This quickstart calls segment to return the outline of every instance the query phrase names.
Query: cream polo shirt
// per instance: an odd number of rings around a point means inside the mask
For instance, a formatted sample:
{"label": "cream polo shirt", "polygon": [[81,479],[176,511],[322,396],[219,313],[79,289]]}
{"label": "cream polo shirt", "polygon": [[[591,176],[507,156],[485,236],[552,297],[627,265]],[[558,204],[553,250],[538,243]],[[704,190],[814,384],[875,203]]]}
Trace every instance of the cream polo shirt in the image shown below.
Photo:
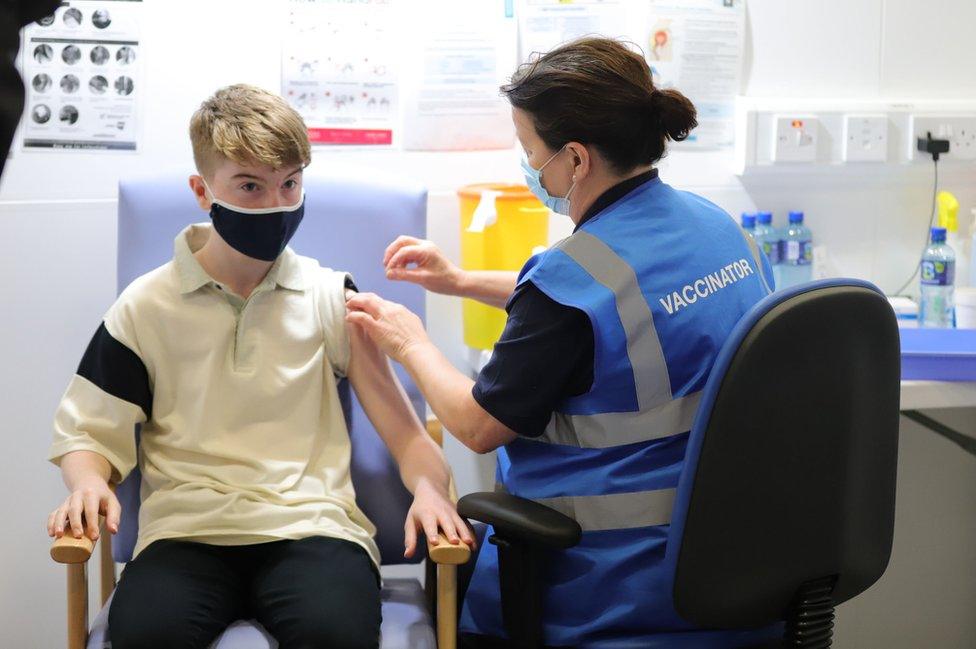
{"label": "cream polo shirt", "polygon": [[[376,530],[357,506],[350,476],[350,442],[337,391],[337,377],[344,376],[351,351],[344,321],[347,274],[320,267],[318,262],[286,249],[251,296],[246,301],[225,291],[210,278],[192,255],[207,242],[210,224],[189,226],[176,238],[174,260],[135,280],[110,308],[91,343],[56,412],[50,458],[56,464],[68,451],[91,450],[106,457],[121,480],[139,463],[143,477],[136,554],[156,540],[175,538],[220,545],[239,545],[320,535],[349,540],[364,547],[378,565],[380,555],[372,538]],[[138,453],[133,432],[135,424],[143,425]]]}

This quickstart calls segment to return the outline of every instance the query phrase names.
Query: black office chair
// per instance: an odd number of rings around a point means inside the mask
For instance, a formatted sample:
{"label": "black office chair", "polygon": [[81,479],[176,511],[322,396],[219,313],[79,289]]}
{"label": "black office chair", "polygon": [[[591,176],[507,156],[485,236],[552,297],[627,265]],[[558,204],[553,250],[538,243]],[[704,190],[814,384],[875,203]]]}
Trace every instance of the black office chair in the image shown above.
{"label": "black office chair", "polygon": [[[673,595],[676,611],[686,620],[704,629],[747,629],[785,622],[782,646],[810,649],[831,647],[834,607],[866,590],[882,576],[890,555],[893,531],[900,381],[900,349],[896,319],[886,299],[873,285],[855,280],[826,280],[775,293],[756,305],[739,323],[721,350],[706,386],[691,434],[673,511],[665,562],[674,572]],[[463,516],[494,525],[499,554],[504,621],[513,646],[539,647],[542,643],[539,575],[526,570],[539,557],[578,542],[580,530],[573,521],[536,503],[505,494],[472,494],[461,499],[459,509]]]}

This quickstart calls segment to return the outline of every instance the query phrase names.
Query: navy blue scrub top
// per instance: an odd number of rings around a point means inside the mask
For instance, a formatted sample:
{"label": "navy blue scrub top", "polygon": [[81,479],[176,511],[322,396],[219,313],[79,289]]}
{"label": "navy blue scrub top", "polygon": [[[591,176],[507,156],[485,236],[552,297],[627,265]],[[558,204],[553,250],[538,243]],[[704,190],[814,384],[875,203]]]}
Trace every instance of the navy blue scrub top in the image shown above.
{"label": "navy blue scrub top", "polygon": [[[594,346],[593,330],[589,318],[582,310],[557,303],[542,292],[530,280],[518,285],[505,307],[508,314],[506,325],[489,361],[479,375],[472,391],[474,399],[491,415],[517,434],[528,437],[537,437],[543,433],[559,403],[566,398],[583,394],[590,390],[593,380]],[[658,176],[656,168],[621,182],[604,192],[587,211],[576,228],[628,194],[636,188]]]}

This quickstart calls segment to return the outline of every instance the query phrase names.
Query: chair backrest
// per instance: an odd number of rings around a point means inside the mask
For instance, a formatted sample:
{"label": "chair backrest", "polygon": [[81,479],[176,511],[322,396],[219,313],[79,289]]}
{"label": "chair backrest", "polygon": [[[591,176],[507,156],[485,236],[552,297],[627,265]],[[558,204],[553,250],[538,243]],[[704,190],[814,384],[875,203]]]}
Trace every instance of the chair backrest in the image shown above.
{"label": "chair backrest", "polygon": [[[345,168],[319,177],[310,170],[305,174],[306,215],[291,244],[297,253],[319,259],[322,265],[353,273],[360,290],[374,292],[401,303],[423,318],[425,311],[425,293],[414,285],[387,281],[381,262],[385,248],[398,234],[426,237],[426,188],[402,181],[382,177],[371,171]],[[118,228],[118,286],[119,292],[137,277],[171,260],[175,236],[188,224],[209,220],[194,200],[187,183],[188,174],[169,174],[122,180],[119,189]],[[396,465],[344,380],[339,387],[352,441],[352,477],[359,506],[377,527],[377,540],[384,563],[403,563],[403,523],[412,498],[403,486]],[[113,555],[119,563],[130,560],[138,531],[138,514],[141,477],[137,469],[117,488],[123,508],[122,526],[113,543]],[[396,371],[421,419],[425,419],[425,404],[421,394],[406,373],[399,366]],[[413,561],[423,560],[422,552]]]}
{"label": "chair backrest", "polygon": [[820,578],[837,576],[832,603],[840,604],[871,586],[884,573],[890,554],[893,531],[900,381],[899,335],[894,314],[883,294],[871,284],[856,280],[827,280],[773,294],[754,307],[737,326],[720,353],[706,387],[689,441],[685,467],[679,483],[668,548],[675,570],[673,595],[676,609],[684,619],[702,627],[725,628],[756,627],[782,620],[801,584]]}

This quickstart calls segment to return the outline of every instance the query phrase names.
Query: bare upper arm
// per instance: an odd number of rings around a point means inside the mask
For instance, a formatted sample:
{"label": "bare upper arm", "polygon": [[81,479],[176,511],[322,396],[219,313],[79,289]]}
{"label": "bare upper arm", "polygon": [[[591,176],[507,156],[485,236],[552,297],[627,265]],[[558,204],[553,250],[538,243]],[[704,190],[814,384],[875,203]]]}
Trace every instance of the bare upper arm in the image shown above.
{"label": "bare upper arm", "polygon": [[[393,454],[398,454],[394,448],[406,443],[414,434],[425,434],[423,427],[384,353],[360,327],[346,323],[351,348],[348,377],[368,416]],[[476,453],[488,453],[515,440],[518,435],[481,407],[469,392],[464,406],[469,416],[464,418],[474,423],[470,437],[461,441]],[[346,299],[357,292],[346,288]],[[385,425],[379,420],[394,419]],[[371,407],[383,412],[370,413]]]}
{"label": "bare upper arm", "polygon": [[398,459],[403,448],[418,435],[426,437],[426,432],[385,354],[358,326],[346,323],[350,344],[350,359],[347,375],[367,416],[394,457]]}

